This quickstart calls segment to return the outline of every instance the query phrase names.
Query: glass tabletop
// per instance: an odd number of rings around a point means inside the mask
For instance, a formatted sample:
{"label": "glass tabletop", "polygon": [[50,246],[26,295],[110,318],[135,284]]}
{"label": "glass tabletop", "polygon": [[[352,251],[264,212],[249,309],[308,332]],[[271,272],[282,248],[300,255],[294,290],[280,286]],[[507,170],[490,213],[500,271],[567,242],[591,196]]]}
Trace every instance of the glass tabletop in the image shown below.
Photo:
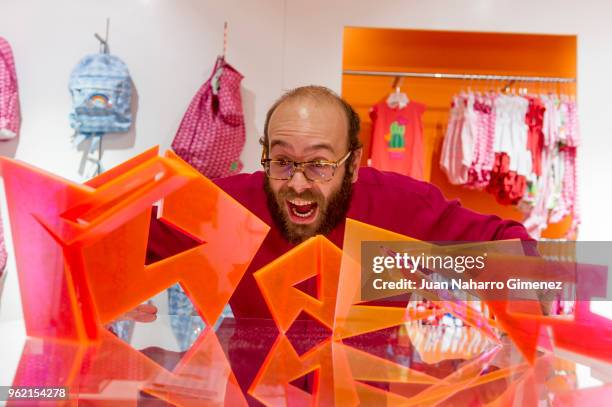
{"label": "glass tabletop", "polygon": [[[104,332],[100,341],[87,345],[62,341],[28,338],[3,352],[21,352],[12,386],[66,386],[70,399],[85,402],[111,401],[161,405],[292,405],[296,404],[341,405],[503,405],[515,403],[522,405],[571,405],[594,392],[610,392],[612,380],[609,368],[548,352],[539,352],[534,364],[529,365],[505,335],[496,342],[470,326],[416,321],[341,340],[334,340],[329,329],[309,318],[296,320],[286,334],[280,334],[273,320],[255,319],[235,319],[230,315],[222,316],[214,326],[205,326],[197,316],[158,315],[153,323],[133,323],[126,341],[109,332]],[[185,331],[182,337],[177,330],[179,326]]]}

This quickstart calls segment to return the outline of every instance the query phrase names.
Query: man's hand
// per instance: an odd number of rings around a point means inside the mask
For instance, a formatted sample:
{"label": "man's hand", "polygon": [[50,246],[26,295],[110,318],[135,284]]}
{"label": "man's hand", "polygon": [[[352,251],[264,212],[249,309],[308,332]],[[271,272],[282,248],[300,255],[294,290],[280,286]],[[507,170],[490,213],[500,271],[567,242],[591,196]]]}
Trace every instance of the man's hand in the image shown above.
{"label": "man's hand", "polygon": [[541,309],[544,316],[548,316],[552,315],[553,305],[557,295],[555,291],[551,290],[544,290],[542,291],[538,291],[538,298],[540,302]]}
{"label": "man's hand", "polygon": [[124,314],[117,319],[118,321],[123,320],[132,320],[138,322],[152,322],[156,320],[157,316],[157,307],[151,304],[141,304],[132,310]]}

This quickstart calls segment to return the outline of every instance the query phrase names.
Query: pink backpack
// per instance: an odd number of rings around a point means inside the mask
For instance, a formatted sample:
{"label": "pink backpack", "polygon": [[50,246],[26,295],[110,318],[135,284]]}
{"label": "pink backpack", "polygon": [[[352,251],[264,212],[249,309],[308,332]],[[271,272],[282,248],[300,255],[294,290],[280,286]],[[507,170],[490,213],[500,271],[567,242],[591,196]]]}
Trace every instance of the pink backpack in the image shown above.
{"label": "pink backpack", "polygon": [[[13,55],[10,45],[4,38],[0,37],[0,140],[8,140],[16,137],[20,124],[20,114],[18,93],[17,80]],[[2,221],[0,218],[0,295],[4,277],[3,273],[7,259],[7,254],[5,246]]]}
{"label": "pink backpack", "polygon": [[0,140],[6,140],[11,139],[17,136],[20,125],[20,111],[17,80],[13,55],[10,45],[4,38],[0,37]]}
{"label": "pink backpack", "polygon": [[242,170],[243,165],[239,158],[245,142],[245,129],[240,90],[240,83],[243,76],[221,58],[218,58],[211,76],[201,87],[191,102],[183,118],[172,144],[172,148],[178,155],[208,178],[219,178],[238,173]]}

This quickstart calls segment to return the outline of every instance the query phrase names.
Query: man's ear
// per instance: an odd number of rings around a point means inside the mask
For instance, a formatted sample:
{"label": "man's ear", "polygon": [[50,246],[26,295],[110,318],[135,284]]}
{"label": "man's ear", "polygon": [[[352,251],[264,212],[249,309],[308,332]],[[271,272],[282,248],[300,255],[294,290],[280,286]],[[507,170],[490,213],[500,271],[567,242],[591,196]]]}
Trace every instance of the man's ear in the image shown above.
{"label": "man's ear", "polygon": [[352,183],[356,182],[358,178],[358,173],[362,156],[363,150],[362,146],[353,152],[351,159],[352,179]]}

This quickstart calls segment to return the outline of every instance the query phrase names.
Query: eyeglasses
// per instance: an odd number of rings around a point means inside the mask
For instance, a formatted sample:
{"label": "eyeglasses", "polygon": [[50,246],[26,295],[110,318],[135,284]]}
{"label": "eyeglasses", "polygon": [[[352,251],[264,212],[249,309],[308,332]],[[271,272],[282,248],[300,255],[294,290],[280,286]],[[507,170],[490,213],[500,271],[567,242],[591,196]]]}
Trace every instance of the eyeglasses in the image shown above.
{"label": "eyeglasses", "polygon": [[300,171],[304,174],[305,178],[312,182],[328,182],[333,178],[336,169],[348,159],[352,153],[350,150],[343,158],[335,162],[320,160],[301,162],[297,162],[289,160],[277,160],[267,159],[262,157],[261,163],[268,177],[277,180],[288,180],[292,178],[296,171]]}

